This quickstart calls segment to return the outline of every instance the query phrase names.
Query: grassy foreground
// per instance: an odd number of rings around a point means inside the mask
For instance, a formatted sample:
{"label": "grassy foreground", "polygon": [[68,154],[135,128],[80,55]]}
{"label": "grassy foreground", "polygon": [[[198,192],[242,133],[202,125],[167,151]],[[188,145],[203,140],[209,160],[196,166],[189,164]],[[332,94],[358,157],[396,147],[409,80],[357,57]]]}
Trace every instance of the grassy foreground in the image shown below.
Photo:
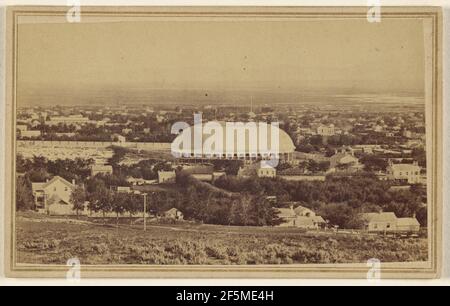
{"label": "grassy foreground", "polygon": [[427,239],[397,239],[373,236],[310,232],[306,233],[296,229],[274,228],[238,227],[187,224],[179,225],[164,225],[150,224],[146,232],[142,232],[142,226],[122,225],[118,228],[84,221],[67,220],[19,216],[16,221],[17,257],[18,263],[41,264],[65,264],[69,258],[78,257],[82,264],[154,264],[158,265],[173,264],[293,264],[322,263],[362,263],[371,258],[377,258],[384,262],[426,261],[427,257]]}

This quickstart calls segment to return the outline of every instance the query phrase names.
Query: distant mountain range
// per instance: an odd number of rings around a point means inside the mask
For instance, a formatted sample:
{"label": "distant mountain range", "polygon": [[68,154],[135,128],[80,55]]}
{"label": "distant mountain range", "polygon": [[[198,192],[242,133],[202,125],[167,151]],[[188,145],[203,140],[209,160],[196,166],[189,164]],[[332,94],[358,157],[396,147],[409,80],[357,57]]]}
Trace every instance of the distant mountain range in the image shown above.
{"label": "distant mountain range", "polygon": [[400,104],[424,104],[424,95],[416,93],[353,93],[349,90],[338,90],[331,92],[306,91],[291,89],[277,89],[273,90],[263,89],[232,89],[228,90],[208,89],[164,89],[142,88],[119,88],[85,89],[81,90],[71,89],[64,90],[60,89],[36,88],[18,91],[18,102],[19,106],[70,105],[98,104],[105,105],[146,104],[207,105],[251,105],[263,105],[303,103],[333,104],[335,103],[354,104],[377,103]]}

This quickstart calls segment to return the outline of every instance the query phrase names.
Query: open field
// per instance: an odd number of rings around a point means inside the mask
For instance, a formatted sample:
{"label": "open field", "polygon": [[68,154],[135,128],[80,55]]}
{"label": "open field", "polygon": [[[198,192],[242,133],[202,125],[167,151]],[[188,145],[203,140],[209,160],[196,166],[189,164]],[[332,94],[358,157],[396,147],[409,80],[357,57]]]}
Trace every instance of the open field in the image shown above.
{"label": "open field", "polygon": [[427,259],[427,239],[396,239],[376,236],[307,232],[292,228],[277,228],[239,227],[187,224],[169,225],[150,223],[145,233],[140,225],[132,226],[123,224],[119,226],[97,224],[85,221],[19,215],[16,221],[17,256],[18,263],[41,264],[65,264],[68,258],[78,257],[83,264],[266,264],[347,263],[364,262],[371,258],[377,258],[384,262],[423,261]]}

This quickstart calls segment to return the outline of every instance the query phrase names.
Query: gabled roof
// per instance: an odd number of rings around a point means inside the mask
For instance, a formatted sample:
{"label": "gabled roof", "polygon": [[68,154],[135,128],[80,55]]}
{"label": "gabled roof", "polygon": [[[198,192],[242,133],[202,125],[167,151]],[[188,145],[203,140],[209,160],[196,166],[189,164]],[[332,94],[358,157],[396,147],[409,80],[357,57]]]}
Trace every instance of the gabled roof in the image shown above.
{"label": "gabled roof", "polygon": [[398,220],[397,219],[396,215],[392,212],[384,212],[382,213],[368,213],[362,214],[363,219],[364,219],[368,222],[395,222]]}
{"label": "gabled roof", "polygon": [[420,224],[417,220],[416,218],[398,218],[397,221],[397,225],[400,226],[420,226]]}
{"label": "gabled roof", "polygon": [[106,169],[106,171],[111,170],[112,172],[112,168],[113,169],[111,165],[105,165],[95,164],[91,166],[91,169],[94,170],[101,170],[105,171]]}
{"label": "gabled roof", "polygon": [[312,210],[302,206],[298,206],[298,207],[294,209],[294,212],[297,214],[302,214],[304,212],[308,212],[315,213]]}
{"label": "gabled roof", "polygon": [[294,211],[290,208],[278,208],[276,209],[279,214],[278,215],[279,218],[294,218],[296,215]]}
{"label": "gabled roof", "polygon": [[164,214],[176,214],[178,212],[182,212],[180,211],[176,208],[172,208],[164,212]]}
{"label": "gabled roof", "polygon": [[281,175],[293,176],[298,175],[307,175],[307,173],[305,173],[303,169],[299,168],[295,167],[297,168],[289,168],[284,170],[279,173]]}
{"label": "gabled roof", "polygon": [[59,176],[54,176],[52,179],[47,182],[41,183],[32,183],[32,188],[33,192],[45,189],[46,188],[55,182],[59,180],[70,188],[75,188],[75,185],[74,185],[63,178]]}
{"label": "gabled roof", "polygon": [[344,158],[348,158],[350,160],[355,162],[358,161],[358,158],[348,153],[336,153],[336,154],[330,157],[330,161],[337,163],[340,163]]}
{"label": "gabled roof", "polygon": [[311,218],[313,219],[313,221],[317,223],[326,223],[324,219],[320,216],[315,216]]}
{"label": "gabled roof", "polygon": [[418,165],[410,164],[394,164],[390,165],[391,169],[395,171],[420,171],[420,167]]}

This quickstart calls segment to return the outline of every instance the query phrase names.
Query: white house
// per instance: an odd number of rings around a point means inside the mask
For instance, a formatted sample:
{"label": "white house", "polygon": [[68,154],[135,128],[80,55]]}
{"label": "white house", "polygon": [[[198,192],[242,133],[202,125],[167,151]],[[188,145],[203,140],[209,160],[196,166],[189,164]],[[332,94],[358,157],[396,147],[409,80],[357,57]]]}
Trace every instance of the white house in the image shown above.
{"label": "white house", "polygon": [[91,176],[94,176],[98,174],[108,174],[112,175],[113,173],[113,169],[111,165],[100,165],[96,164],[91,166]]}
{"label": "white house", "polygon": [[162,213],[162,216],[166,218],[169,218],[175,220],[183,220],[184,217],[182,212],[179,210],[175,208],[172,208]]}
{"label": "white house", "polygon": [[272,178],[276,177],[276,169],[272,167],[262,167],[257,169],[257,176],[260,177],[268,177]]}
{"label": "white house", "polygon": [[26,125],[22,125],[18,124],[17,126],[16,124],[16,129],[20,131],[21,132],[26,131],[28,130],[28,126]]}
{"label": "white house", "polygon": [[176,175],[175,171],[158,171],[158,183],[174,183],[176,179]]}
{"label": "white house", "polygon": [[385,212],[381,213],[366,213],[361,216],[364,222],[364,229],[370,232],[387,232],[396,230],[397,222],[397,218],[395,214],[391,212]]}
{"label": "white house", "polygon": [[420,229],[420,224],[416,218],[398,218],[397,221],[397,230],[399,231],[414,232],[418,232]]}
{"label": "white house", "polygon": [[359,168],[360,166],[358,158],[356,158],[353,154],[342,151],[341,151],[330,157],[330,168]]}
{"label": "white house", "polygon": [[131,187],[127,186],[117,186],[116,189],[117,192],[120,193],[130,193],[132,192]]}
{"label": "white house", "polygon": [[307,208],[300,206],[294,209],[292,205],[290,208],[277,208],[276,210],[278,213],[278,217],[282,219],[283,222],[278,226],[283,227],[294,227],[306,229],[317,229],[326,223],[324,219],[320,216],[318,216],[311,210]]}
{"label": "white house", "polygon": [[119,134],[113,134],[112,136],[111,134],[111,139],[116,142],[122,143],[126,142],[126,137]]}
{"label": "white house", "polygon": [[409,218],[397,218],[394,212],[383,212],[381,213],[368,213],[362,214],[362,218],[364,222],[364,229],[370,232],[379,232],[383,233],[396,232],[418,232],[420,229],[420,224],[415,217]]}
{"label": "white house", "polygon": [[41,136],[41,131],[39,130],[23,130],[25,131],[20,131],[20,136],[26,138],[35,138]]}
{"label": "white house", "polygon": [[420,173],[421,169],[417,162],[415,162],[412,164],[394,164],[391,162],[387,168],[387,173],[388,179],[393,180],[405,181],[410,184],[416,184],[421,182],[421,178]]}
{"label": "white house", "polygon": [[331,136],[335,135],[335,126],[332,124],[328,125],[322,125],[317,128],[317,134],[323,136]]}
{"label": "white house", "polygon": [[72,215],[77,213],[73,209],[73,205],[71,201],[71,194],[75,187],[75,181],[71,183],[59,176],[55,176],[50,180],[46,182],[36,182],[32,183],[32,191],[36,207],[39,212],[46,213],[52,215]]}

